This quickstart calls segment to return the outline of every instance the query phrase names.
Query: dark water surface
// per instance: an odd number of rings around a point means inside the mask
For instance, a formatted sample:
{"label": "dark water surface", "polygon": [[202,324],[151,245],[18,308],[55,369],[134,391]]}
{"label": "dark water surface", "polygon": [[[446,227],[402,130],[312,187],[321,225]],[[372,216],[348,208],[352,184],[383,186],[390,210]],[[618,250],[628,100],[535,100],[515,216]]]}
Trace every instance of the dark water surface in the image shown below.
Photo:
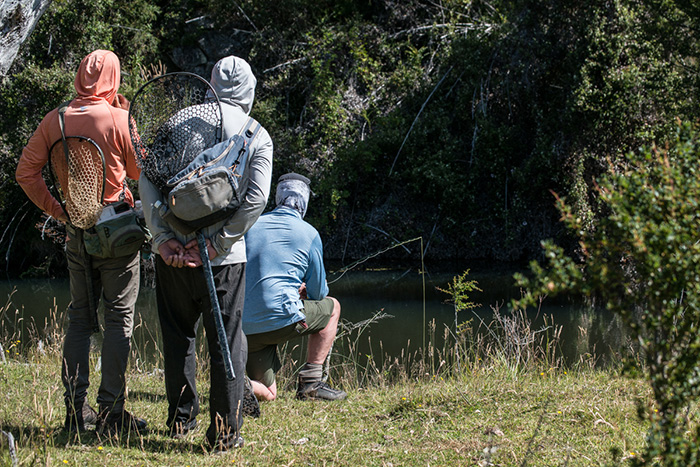
{"label": "dark water surface", "polygon": [[[328,276],[330,294],[340,301],[342,308],[342,319],[354,323],[369,319],[378,313],[390,315],[363,328],[359,338],[357,329],[351,334],[362,354],[373,354],[374,359],[401,355],[403,351],[413,352],[422,348],[424,339],[430,340],[429,325],[434,319],[436,331],[435,345],[440,349],[445,326],[454,329],[455,315],[453,306],[444,302],[449,297],[435,287],[445,288],[452,279],[463,271],[448,273],[432,273],[429,269],[424,277],[415,269],[403,269],[351,270],[343,274],[330,272]],[[533,330],[544,326],[544,317],[562,327],[560,342],[560,354],[571,364],[587,354],[595,354],[599,363],[603,364],[610,360],[613,352],[620,348],[625,338],[618,321],[607,312],[592,309],[574,301],[545,299],[540,310],[528,310],[528,317],[533,320]],[[0,305],[4,311],[2,318],[7,325],[28,328],[33,321],[40,330],[53,309],[62,315],[70,300],[67,279],[7,280],[0,282]],[[513,286],[512,271],[494,270],[477,271],[473,268],[467,279],[477,281],[482,292],[474,291],[470,299],[481,306],[472,311],[459,312],[458,323],[472,318],[472,328],[480,322],[489,323],[493,317],[492,307],[500,307],[501,312],[506,313],[511,299],[517,298],[519,291]],[[147,360],[158,352],[160,333],[156,312],[155,291],[148,287],[142,287],[137,304],[137,316],[134,341],[143,360]],[[11,299],[11,306],[5,306]]]}

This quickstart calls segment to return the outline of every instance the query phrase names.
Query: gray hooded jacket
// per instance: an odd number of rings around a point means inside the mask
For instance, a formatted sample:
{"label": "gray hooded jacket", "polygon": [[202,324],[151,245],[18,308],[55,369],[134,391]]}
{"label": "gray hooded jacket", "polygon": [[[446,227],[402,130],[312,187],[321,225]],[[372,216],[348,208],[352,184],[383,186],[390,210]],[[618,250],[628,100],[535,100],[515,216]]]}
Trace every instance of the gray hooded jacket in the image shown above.
{"label": "gray hooded jacket", "polygon": [[[231,218],[204,229],[205,238],[209,238],[218,255],[212,262],[213,266],[246,262],[244,235],[256,221],[266,206],[270,191],[272,170],[273,143],[267,131],[262,127],[251,147],[251,155],[247,160],[246,169],[240,182],[240,187],[244,195],[243,203]],[[223,136],[226,140],[239,132],[246,121],[254,100],[256,81],[248,62],[233,55],[220,60],[213,69],[210,81],[222,105],[223,121]],[[194,234],[183,235],[161,218],[157,210],[152,206],[159,200],[165,204],[162,192],[145,177],[142,173],[138,183],[146,221],[153,235],[153,250],[158,254],[158,246],[172,238],[176,238],[184,245],[196,236]]]}

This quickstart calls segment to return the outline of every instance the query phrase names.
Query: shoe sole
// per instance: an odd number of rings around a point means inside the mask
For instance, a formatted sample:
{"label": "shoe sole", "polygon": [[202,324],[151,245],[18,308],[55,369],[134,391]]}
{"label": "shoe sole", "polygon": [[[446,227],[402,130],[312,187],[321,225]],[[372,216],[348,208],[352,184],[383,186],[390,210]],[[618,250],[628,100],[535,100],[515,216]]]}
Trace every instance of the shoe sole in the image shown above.
{"label": "shoe sole", "polygon": [[295,395],[297,400],[306,401],[316,401],[320,400],[325,401],[338,401],[347,399],[347,393],[340,396],[332,398],[323,397],[316,394],[299,394]]}

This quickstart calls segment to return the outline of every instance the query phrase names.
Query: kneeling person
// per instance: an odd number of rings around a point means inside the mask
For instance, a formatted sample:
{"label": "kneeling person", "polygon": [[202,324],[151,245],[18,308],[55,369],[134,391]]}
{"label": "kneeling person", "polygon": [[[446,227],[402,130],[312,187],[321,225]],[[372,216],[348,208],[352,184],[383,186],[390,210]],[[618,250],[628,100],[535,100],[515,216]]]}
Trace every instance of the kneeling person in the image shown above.
{"label": "kneeling person", "polygon": [[255,394],[259,400],[275,400],[277,393],[275,375],[281,366],[277,350],[278,345],[301,336],[308,336],[307,361],[300,371],[296,398],[303,400],[323,399],[338,400],[346,398],[346,393],[332,388],[322,381],[323,364],[329,353],[336,334],[340,313],[340,303],[328,295],[321,238],[315,228],[303,220],[307,208],[310,192],[310,182],[306,177],[291,173],[280,177],[276,194],[276,209],[262,215],[246,235],[247,268],[245,302],[243,316],[243,329],[247,337],[249,354],[246,369]]}

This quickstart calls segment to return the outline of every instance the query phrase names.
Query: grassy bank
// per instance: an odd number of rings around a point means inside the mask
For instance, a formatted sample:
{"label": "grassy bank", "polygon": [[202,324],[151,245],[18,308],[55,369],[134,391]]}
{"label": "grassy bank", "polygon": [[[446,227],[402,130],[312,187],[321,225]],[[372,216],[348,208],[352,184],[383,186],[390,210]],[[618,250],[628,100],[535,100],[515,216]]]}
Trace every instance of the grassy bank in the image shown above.
{"label": "grassy bank", "polygon": [[[246,447],[222,457],[209,454],[202,447],[206,417],[200,416],[201,428],[184,440],[174,441],[165,435],[166,406],[161,372],[130,374],[129,408],[149,421],[151,430],[145,435],[126,439],[101,438],[90,432],[75,440],[61,431],[64,416],[58,360],[51,355],[23,362],[12,359],[0,365],[0,429],[15,435],[19,465],[142,465],[149,466],[250,465],[379,465],[488,465],[598,465],[620,462],[643,446],[645,427],[636,417],[635,399],[647,397],[644,385],[609,372],[586,370],[570,372],[551,370],[514,375],[507,367],[476,367],[448,379],[436,376],[350,390],[348,400],[340,403],[312,403],[295,401],[292,391],[283,391],[279,400],[263,405],[260,419],[247,419],[243,429]],[[0,463],[11,465],[5,440]],[[206,395],[206,377],[203,373],[199,386]],[[202,409],[207,414],[206,397]]]}
{"label": "grassy bank", "polygon": [[[0,429],[15,438],[16,456],[11,456],[7,436],[0,436],[0,465],[16,465],[193,466],[241,465],[252,466],[355,466],[526,465],[530,466],[623,465],[643,447],[647,425],[637,419],[636,400],[650,400],[644,382],[623,377],[614,370],[597,370],[585,363],[566,371],[539,342],[528,340],[530,346],[513,354],[504,343],[463,339],[458,352],[446,347],[438,351],[429,347],[431,358],[422,358],[418,353],[385,360],[381,367],[354,359],[334,357],[330,373],[334,384],[348,391],[348,400],[338,403],[299,402],[294,399],[294,363],[288,354],[280,379],[281,391],[278,401],[263,404],[260,419],[246,419],[242,432],[246,446],[223,456],[212,455],[203,448],[204,434],[208,421],[208,372],[205,364],[200,365],[199,388],[203,396],[199,429],[183,440],[171,440],[165,430],[166,411],[163,378],[159,365],[132,365],[129,375],[128,409],[148,420],[150,431],[140,436],[105,438],[89,432],[77,438],[62,432],[64,413],[60,375],[61,316],[46,325],[39,344],[38,334],[26,343],[13,336],[12,319],[1,332],[4,360],[0,360]],[[95,401],[100,372],[92,370],[89,400]],[[362,336],[347,331],[343,334],[348,348]],[[523,359],[526,354],[540,357]],[[93,369],[99,364],[93,357]]]}

